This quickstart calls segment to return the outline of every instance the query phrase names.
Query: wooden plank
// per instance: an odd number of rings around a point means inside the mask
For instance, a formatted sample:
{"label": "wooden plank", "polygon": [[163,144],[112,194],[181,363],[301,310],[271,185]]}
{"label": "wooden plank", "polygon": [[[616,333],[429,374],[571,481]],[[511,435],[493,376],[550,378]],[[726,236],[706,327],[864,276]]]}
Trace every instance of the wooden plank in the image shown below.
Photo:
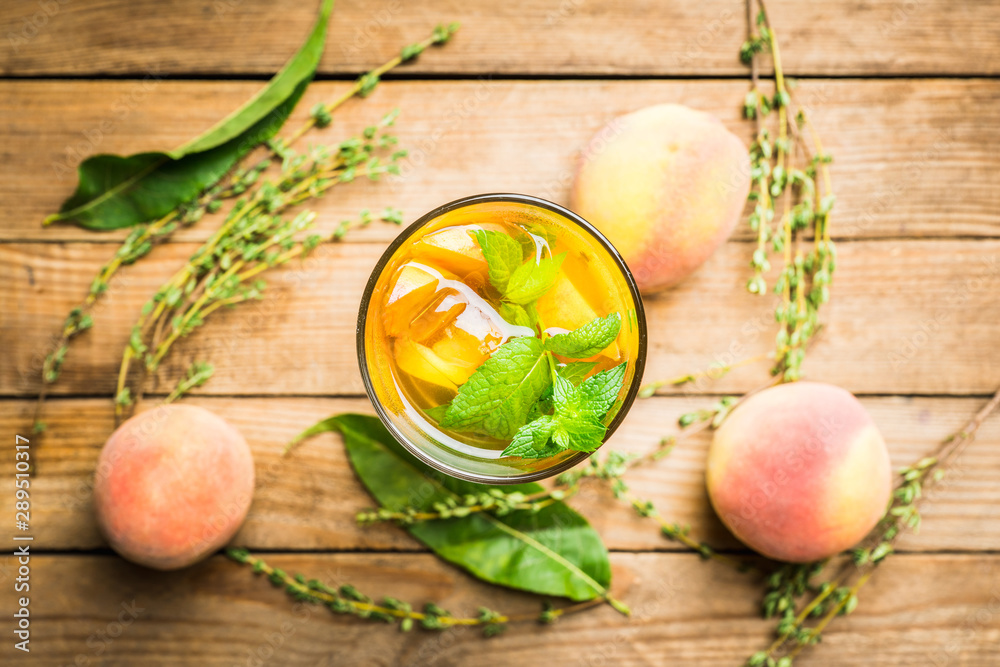
{"label": "wooden plank", "polygon": [[[460,21],[464,27],[450,47],[416,62],[410,72],[475,74],[493,72],[512,74],[740,75],[746,73],[737,56],[747,30],[743,3],[712,0],[697,3],[627,2],[620,0],[514,0],[504,3],[459,3],[437,0],[416,4],[393,0],[341,0],[335,7],[321,73],[356,73],[392,56],[402,45],[423,38],[437,22]],[[152,0],[76,3],[54,0],[31,3],[5,3],[0,13],[5,48],[0,53],[0,74],[23,76],[46,74],[136,74],[155,68],[172,75],[237,74],[269,75],[279,68],[309,32],[318,2],[239,0],[156,2]],[[827,5],[800,0],[773,0],[767,4],[781,43],[786,68],[796,74],[996,74],[1000,69],[994,46],[1000,22],[1000,7],[995,1],[954,4],[946,0],[845,2]]]}
{"label": "wooden plank", "polygon": [[[841,243],[833,299],[823,318],[828,326],[812,350],[805,370],[814,377],[863,393],[967,395],[993,393],[1000,378],[1000,348],[996,345],[1000,306],[1000,241],[902,241]],[[203,391],[214,394],[363,394],[355,350],[356,314],[364,284],[384,247],[381,243],[330,245],[307,263],[292,265],[272,274],[267,298],[213,316],[197,334],[179,341],[149,389],[169,392],[194,359],[212,362],[218,371]],[[645,300],[650,343],[646,380],[669,378],[770,351],[773,338],[773,296],[756,297],[745,292],[751,244],[735,242],[726,245],[694,277],[667,293]],[[0,243],[0,312],[5,313],[0,328],[0,395],[29,395],[37,390],[37,372],[50,340],[71,308],[82,298],[108,247],[89,244]],[[121,353],[141,306],[194,249],[192,244],[169,244],[126,271],[95,314],[96,328],[80,337],[69,354],[56,394],[112,394]],[[743,391],[761,384],[763,370],[739,369],[712,386],[676,389],[681,392]]]}
{"label": "wooden plank", "polygon": [[[560,664],[615,665],[692,664],[713,667],[737,665],[770,642],[773,623],[759,618],[760,581],[691,555],[615,553],[612,558],[615,593],[634,609],[627,619],[606,606],[561,619],[555,625],[517,624],[487,643],[475,629],[403,633],[379,623],[334,615],[324,608],[298,605],[244,566],[218,557],[186,571],[159,573],[132,566],[112,556],[35,556],[32,562],[32,655],[17,655],[8,642],[3,651],[6,664],[202,665],[206,667],[254,664],[311,665],[477,665],[488,650],[490,665]],[[862,592],[856,613],[831,623],[821,644],[807,650],[800,663],[817,667],[959,664],[968,667],[993,667],[1000,633],[1000,556],[906,555],[892,557]],[[390,595],[417,603],[432,599],[457,614],[474,615],[481,604],[510,613],[535,614],[540,608],[536,597],[482,584],[428,555],[335,555],[268,555],[272,565],[336,583],[350,582],[374,596]]]}
{"label": "wooden plank", "polygon": [[[374,412],[366,399],[274,398],[194,398],[191,403],[204,406],[232,422],[245,434],[253,450],[257,468],[257,490],[249,518],[235,542],[259,550],[414,550],[422,547],[392,524],[360,528],[354,522],[355,513],[372,507],[372,501],[351,471],[338,436],[324,434],[304,445],[290,459],[278,456],[285,442],[322,417],[346,411]],[[91,549],[104,545],[92,517],[90,486],[100,448],[113,428],[111,401],[94,399],[61,399],[51,402],[46,418],[50,428],[32,455],[38,472],[32,484],[34,546],[46,550]],[[924,522],[920,533],[905,537],[899,548],[912,551],[1000,551],[1000,517],[995,510],[1000,500],[1000,417],[986,421],[978,438],[923,508]],[[665,518],[692,526],[692,533],[718,548],[742,549],[712,514],[705,495],[703,477],[709,436],[705,434],[682,442],[670,457],[651,467],[633,470],[627,479],[636,495],[653,501]],[[887,439],[894,464],[899,468],[923,457],[944,437],[960,428],[983,402],[979,399],[905,398],[870,397],[862,400]],[[632,550],[674,550],[678,546],[661,537],[655,524],[634,514],[628,507],[613,500],[605,485],[590,483],[570,502],[594,523],[610,548]],[[675,420],[682,413],[710,405],[708,397],[656,398],[639,401],[607,447],[637,453],[650,451],[662,437],[676,431]],[[24,400],[0,400],[0,431],[26,434],[34,404]],[[0,495],[0,510],[12,515],[12,494]],[[5,448],[3,463],[13,468],[13,448]]]}
{"label": "wooden plank", "polygon": [[[402,144],[412,152],[401,177],[382,184],[353,183],[314,205],[327,229],[363,208],[402,207],[409,221],[452,199],[483,192],[509,191],[527,193],[566,203],[578,153],[594,132],[613,117],[653,103],[678,102],[711,112],[749,142],[753,126],[738,116],[747,85],[742,81],[514,81],[485,78],[479,81],[387,83],[365,102],[352,102],[338,114],[334,128],[314,135],[315,140],[338,141],[396,107],[403,111],[397,126]],[[833,230],[838,238],[1000,236],[1000,191],[992,177],[1000,168],[1000,157],[990,147],[1000,144],[1000,128],[995,111],[1000,99],[1000,82],[985,80],[893,80],[861,81],[803,80],[797,95],[813,109],[813,121],[836,160],[832,168],[838,199]],[[257,82],[175,82],[151,79],[136,81],[0,81],[0,143],[8,159],[0,161],[0,200],[6,204],[0,240],[70,240],[123,238],[124,233],[98,235],[70,226],[42,229],[39,223],[75,189],[77,164],[88,155],[100,152],[127,154],[145,150],[174,148],[224,116],[260,88]],[[316,101],[333,98],[347,85],[341,82],[314,83],[289,126],[294,128]],[[209,219],[177,235],[177,239],[205,239],[216,221]],[[381,227],[351,238],[387,240],[397,232]],[[741,228],[736,237],[749,239],[749,232]]]}

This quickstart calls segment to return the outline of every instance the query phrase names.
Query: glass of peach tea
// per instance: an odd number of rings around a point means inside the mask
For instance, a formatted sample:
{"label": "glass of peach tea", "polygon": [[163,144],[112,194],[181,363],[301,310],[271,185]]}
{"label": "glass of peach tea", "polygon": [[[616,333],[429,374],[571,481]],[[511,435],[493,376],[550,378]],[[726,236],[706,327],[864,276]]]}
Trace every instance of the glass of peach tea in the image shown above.
{"label": "glass of peach tea", "polygon": [[585,459],[606,441],[622,421],[638,392],[646,354],[646,327],[640,296],[629,270],[610,242],[581,217],[551,202],[522,194],[487,194],[460,199],[433,210],[411,225],[390,245],[374,269],[362,299],[358,324],[358,356],[367,392],[385,426],[402,445],[423,462],[454,477],[485,484],[517,483],[551,476]]}

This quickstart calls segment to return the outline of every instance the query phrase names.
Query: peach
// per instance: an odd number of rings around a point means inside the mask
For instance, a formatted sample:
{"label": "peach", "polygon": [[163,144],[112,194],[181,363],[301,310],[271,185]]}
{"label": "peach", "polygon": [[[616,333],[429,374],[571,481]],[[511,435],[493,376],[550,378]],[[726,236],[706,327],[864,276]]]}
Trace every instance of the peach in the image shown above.
{"label": "peach", "polygon": [[750,167],[747,147],[714,116],[679,105],[665,104],[644,108],[612,121],[594,136],[582,154],[571,193],[571,208],[594,225],[612,242],[631,270],[642,293],[649,294],[672,286],[697,269],[728,238],[743,211],[750,187]]}
{"label": "peach", "polygon": [[752,396],[734,410],[716,432],[708,454],[707,485],[711,502],[723,522],[744,544],[772,559],[798,563],[818,561],[854,546],[871,531],[887,509],[892,487],[890,461],[883,437],[859,401],[844,389],[823,383],[799,382],[772,387]]}
{"label": "peach", "polygon": [[151,568],[169,570],[185,567],[203,559],[227,543],[243,523],[251,503],[255,480],[253,459],[246,441],[236,429],[221,418],[202,408],[186,405],[166,405],[135,415],[115,430],[101,451],[95,477],[93,499],[98,525],[111,547],[126,559]]}
{"label": "peach", "polygon": [[[558,275],[551,289],[538,299],[536,306],[540,320],[546,328],[557,327],[569,330],[576,330],[600,316],[592,307],[580,288],[570,279],[567,273],[563,272]],[[605,351],[606,355],[615,359],[619,353],[617,342],[613,342]]]}
{"label": "peach", "polygon": [[[414,257],[427,260],[429,264],[444,268],[460,276],[465,276],[475,273],[485,274],[489,269],[482,251],[475,239],[470,232],[471,226],[455,226],[445,228],[426,235],[414,243],[412,249]],[[482,223],[474,226],[483,229],[497,231],[504,231],[503,227],[494,223]]]}

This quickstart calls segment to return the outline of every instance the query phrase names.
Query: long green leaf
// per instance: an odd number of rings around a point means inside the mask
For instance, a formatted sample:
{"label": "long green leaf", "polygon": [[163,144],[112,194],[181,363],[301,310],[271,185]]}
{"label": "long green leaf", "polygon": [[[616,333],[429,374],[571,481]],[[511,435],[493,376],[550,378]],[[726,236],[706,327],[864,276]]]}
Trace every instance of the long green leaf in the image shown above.
{"label": "long green leaf", "polygon": [[[416,523],[405,528],[442,558],[463,568],[485,581],[536,593],[585,600],[607,595],[611,577],[607,551],[599,536],[584,518],[560,501],[535,512],[519,511],[500,517],[478,512],[465,517]],[[414,458],[399,445],[377,418],[358,414],[343,414],[325,420],[309,431],[324,427],[341,432],[351,462],[361,481],[380,504],[393,510],[409,506],[431,510],[434,503],[469,494],[481,493],[490,488],[441,475]],[[530,494],[543,490],[538,484],[524,484],[504,488]]]}
{"label": "long green leaf", "polygon": [[265,87],[246,103],[204,133],[170,152],[146,152],[125,157],[103,154],[85,159],[78,168],[79,182],[76,192],[64,202],[59,212],[46,218],[45,224],[60,221],[74,221],[85,228],[107,230],[127,227],[161,217],[215,183],[241,158],[254,147],[274,136],[288,118],[314,74],[322,53],[334,0],[322,0],[319,17],[307,41]]}

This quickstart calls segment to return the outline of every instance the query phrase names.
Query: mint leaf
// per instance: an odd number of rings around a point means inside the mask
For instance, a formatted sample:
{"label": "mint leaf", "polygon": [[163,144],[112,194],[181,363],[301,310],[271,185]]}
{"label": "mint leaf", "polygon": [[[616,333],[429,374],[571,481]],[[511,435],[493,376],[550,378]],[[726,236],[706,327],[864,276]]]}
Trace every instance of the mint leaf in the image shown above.
{"label": "mint leaf", "polygon": [[559,428],[563,429],[568,434],[568,448],[585,452],[591,452],[595,450],[602,444],[606,431],[605,425],[594,415],[585,413],[571,419],[561,415],[557,419]]}
{"label": "mint leaf", "polygon": [[527,420],[532,421],[542,415],[549,415],[554,412],[553,393],[551,384],[540,396],[533,407],[529,411]]}
{"label": "mint leaf", "polygon": [[[602,444],[607,429],[601,420],[602,416],[591,409],[595,404],[598,409],[604,406],[601,394],[592,399],[560,374],[554,374],[552,387],[554,416],[541,415],[518,430],[510,444],[503,452],[503,456],[518,456],[524,458],[547,458],[567,449],[592,453]],[[614,384],[606,379],[601,379],[594,387]]]}
{"label": "mint leaf", "polygon": [[566,255],[563,253],[554,257],[543,258],[537,262],[529,261],[518,267],[510,276],[504,296],[508,301],[523,305],[533,302],[547,292],[554,284]]}
{"label": "mint leaf", "polygon": [[505,301],[500,304],[499,313],[504,320],[510,324],[532,328],[533,324],[530,314],[523,306],[511,303]]}
{"label": "mint leaf", "polygon": [[617,337],[621,328],[621,315],[617,313],[612,313],[603,318],[598,317],[574,331],[563,334],[558,334],[547,339],[545,346],[547,350],[568,358],[582,359],[594,356],[609,346]]}
{"label": "mint leaf", "polygon": [[501,456],[518,456],[522,458],[544,458],[559,453],[560,449],[551,447],[549,443],[555,425],[552,415],[543,415],[522,426],[515,434],[511,442],[503,452]]}
{"label": "mint leaf", "polygon": [[623,384],[627,364],[623,363],[611,369],[596,374],[582,383],[577,389],[581,397],[581,402],[585,410],[602,420],[607,412],[617,399]]}
{"label": "mint leaf", "polygon": [[575,385],[579,385],[585,378],[587,374],[591,372],[596,365],[596,362],[574,361],[562,365],[558,370],[560,375],[571,382]]}
{"label": "mint leaf", "polygon": [[566,412],[575,411],[580,408],[581,396],[577,388],[568,380],[558,374],[553,377],[553,395],[555,407],[557,412]]}
{"label": "mint leaf", "polygon": [[439,423],[442,428],[477,431],[501,439],[509,439],[526,422],[529,411],[541,395],[551,384],[551,374],[542,343],[538,338],[524,337],[510,340],[495,351],[459,389],[443,419]]}
{"label": "mint leaf", "polygon": [[553,432],[553,441],[562,447],[587,452],[593,451],[599,447],[607,429],[601,421],[602,415],[591,409],[596,402],[600,408],[600,397],[592,399],[580,389],[564,378],[558,375],[554,378],[553,385],[555,412],[555,428]]}
{"label": "mint leaf", "polygon": [[447,403],[423,410],[426,416],[436,421],[440,422],[443,418],[450,406],[450,403]]}
{"label": "mint leaf", "polygon": [[592,415],[587,414],[569,415],[558,413],[554,416],[544,415],[522,427],[502,455],[536,459],[548,458],[568,449],[586,452],[592,452],[600,446],[606,433],[606,427]]}
{"label": "mint leaf", "polygon": [[523,254],[521,245],[505,233],[491,230],[474,230],[470,232],[475,238],[482,251],[488,266],[488,276],[491,284],[502,294],[506,293],[511,276],[522,264]]}

